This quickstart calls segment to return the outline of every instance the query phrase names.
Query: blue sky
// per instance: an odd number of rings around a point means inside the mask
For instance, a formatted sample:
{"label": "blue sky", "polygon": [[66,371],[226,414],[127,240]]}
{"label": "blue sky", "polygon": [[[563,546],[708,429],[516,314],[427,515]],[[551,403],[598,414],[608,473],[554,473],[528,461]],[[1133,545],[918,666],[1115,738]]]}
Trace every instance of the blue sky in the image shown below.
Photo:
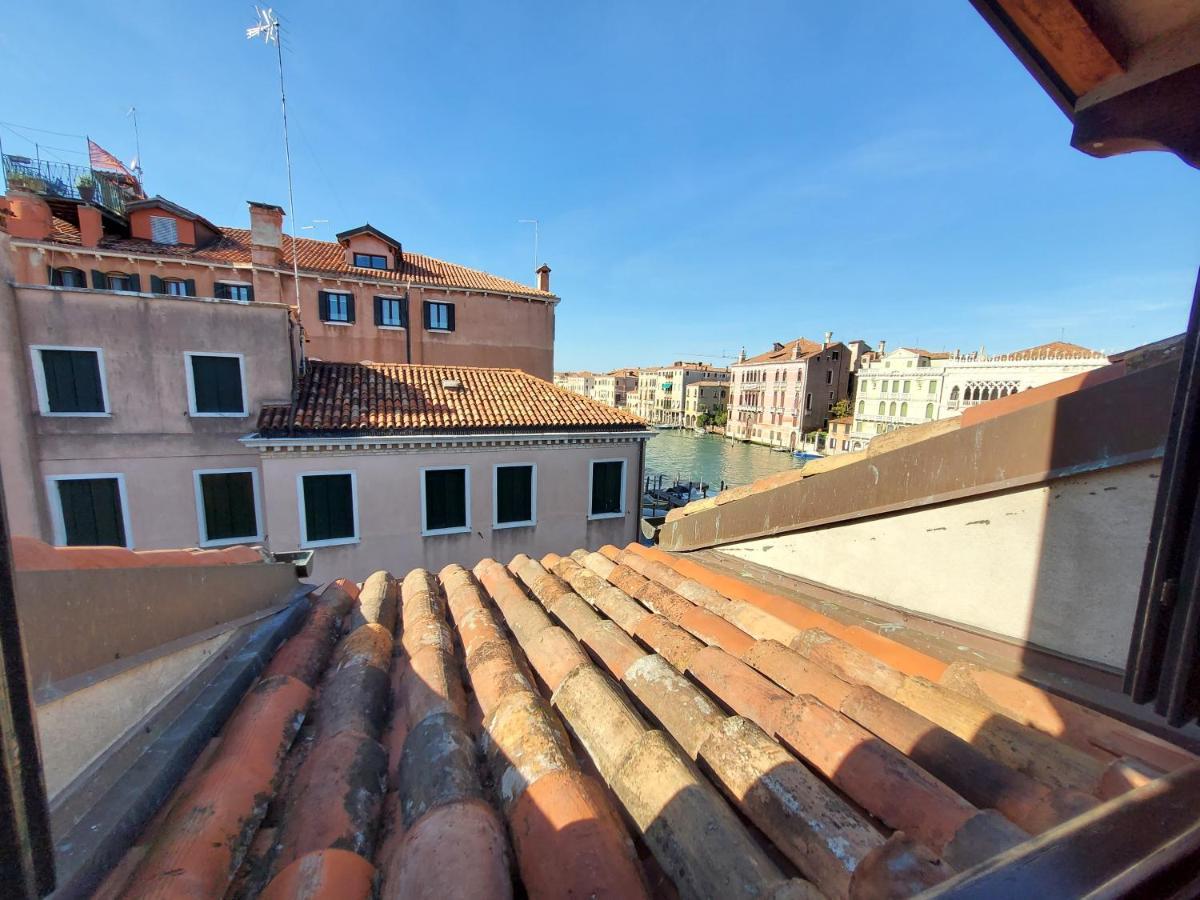
{"label": "blue sky", "polygon": [[[967,2],[662,2],[556,3],[363,3],[290,2],[282,5],[299,223],[330,220],[301,234],[325,237],[368,220],[412,249],[523,281],[531,281],[532,233],[520,218],[541,219],[541,258],[551,265],[559,306],[555,367],[596,369],[761,351],[773,341],[834,331],[836,337],[940,348],[1009,350],[1061,338],[1112,351],[1183,331],[1196,272],[1200,175],[1166,153],[1095,160],[1069,148],[1069,123]],[[244,2],[127,2],[18,4],[0,22],[4,122],[90,136],[126,160],[134,153],[128,106],[138,106],[147,186],[223,225],[247,225],[246,199],[286,203],[273,52],[241,37],[254,12]],[[77,139],[40,134],[49,155],[72,161]],[[32,133],[4,127],[0,135],[8,152],[29,152]]]}

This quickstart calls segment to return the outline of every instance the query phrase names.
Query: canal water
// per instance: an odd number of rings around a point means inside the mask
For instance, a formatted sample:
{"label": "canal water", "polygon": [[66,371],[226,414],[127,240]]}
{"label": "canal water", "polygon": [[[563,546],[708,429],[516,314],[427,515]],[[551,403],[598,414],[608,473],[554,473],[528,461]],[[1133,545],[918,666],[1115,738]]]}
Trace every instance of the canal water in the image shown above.
{"label": "canal water", "polygon": [[790,453],[774,452],[764,446],[734,441],[712,434],[698,435],[686,429],[660,431],[648,441],[646,452],[646,472],[651,476],[663,475],[663,486],[667,487],[676,481],[702,481],[710,485],[709,495],[717,493],[723,481],[727,487],[743,485],[764,476],[803,465],[803,461],[794,457]]}

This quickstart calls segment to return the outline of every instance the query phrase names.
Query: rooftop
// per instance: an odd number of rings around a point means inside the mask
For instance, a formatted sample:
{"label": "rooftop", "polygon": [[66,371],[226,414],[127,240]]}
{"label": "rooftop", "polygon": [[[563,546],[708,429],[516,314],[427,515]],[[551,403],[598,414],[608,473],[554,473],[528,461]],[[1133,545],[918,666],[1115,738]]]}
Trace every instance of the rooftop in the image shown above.
{"label": "rooftop", "polygon": [[[337,242],[300,238],[296,242],[298,267],[303,272],[348,276],[365,279],[448,287],[545,298],[557,297],[553,293],[463,266],[404,250],[399,267],[391,270],[366,269],[350,265],[346,260],[346,249]],[[168,256],[204,262],[249,266],[251,262],[251,243],[249,229],[213,226],[220,239],[204,246],[168,245],[132,238],[105,236],[99,243],[98,250],[154,256]],[[69,220],[54,217],[51,242],[71,246],[80,246],[79,226]],[[289,269],[292,256],[292,238],[284,234],[281,253],[285,269]]]}
{"label": "rooftop", "polygon": [[1054,837],[1054,830],[1191,776],[1196,758],[1188,751],[962,657],[951,642],[915,647],[820,595],[806,597],[710,562],[633,545],[475,566],[372,576],[360,586],[340,580],[302,601],[294,635],[276,651],[237,707],[108,875],[99,895],[303,896],[401,896],[830,897],[910,895]]}
{"label": "rooftop", "polygon": [[323,435],[382,435],[484,432],[517,432],[529,430],[594,431],[641,430],[646,425],[639,417],[556,386],[517,369],[328,362],[312,361],[299,385],[296,401],[290,405],[272,405],[262,408],[257,427],[260,437]]}
{"label": "rooftop", "polygon": [[791,361],[793,348],[799,346],[801,360],[821,352],[823,345],[801,337],[792,341],[784,343],[770,351],[751,357],[737,365],[745,365],[781,361]]}

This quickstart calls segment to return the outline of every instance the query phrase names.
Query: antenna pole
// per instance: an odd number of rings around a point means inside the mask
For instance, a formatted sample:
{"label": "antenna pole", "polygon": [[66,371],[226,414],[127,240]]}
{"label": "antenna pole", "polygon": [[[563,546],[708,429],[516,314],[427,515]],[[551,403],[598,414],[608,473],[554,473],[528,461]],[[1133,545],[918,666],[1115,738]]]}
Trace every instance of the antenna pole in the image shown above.
{"label": "antenna pole", "polygon": [[131,106],[128,114],[132,117],[135,134],[135,155],[136,164],[134,171],[139,181],[141,181],[143,172],[142,159],[140,148],[140,136],[137,115],[136,106]]}
{"label": "antenna pole", "polygon": [[292,241],[292,260],[296,314],[300,318],[300,289],[299,284],[294,193],[288,129],[281,40],[278,35],[279,25],[274,26],[276,32],[275,37],[279,77],[283,130],[288,186],[290,226]]}

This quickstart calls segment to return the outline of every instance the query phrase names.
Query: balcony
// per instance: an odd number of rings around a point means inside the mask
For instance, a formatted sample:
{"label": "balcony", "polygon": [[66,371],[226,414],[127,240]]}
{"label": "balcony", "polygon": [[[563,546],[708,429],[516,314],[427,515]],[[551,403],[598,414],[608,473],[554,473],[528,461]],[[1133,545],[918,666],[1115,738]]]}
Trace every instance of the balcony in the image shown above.
{"label": "balcony", "polygon": [[46,198],[91,203],[119,216],[124,216],[127,203],[141,198],[141,190],[128,183],[126,176],[62,162],[36,159],[18,155],[3,154],[4,177],[9,190],[24,190]]}

